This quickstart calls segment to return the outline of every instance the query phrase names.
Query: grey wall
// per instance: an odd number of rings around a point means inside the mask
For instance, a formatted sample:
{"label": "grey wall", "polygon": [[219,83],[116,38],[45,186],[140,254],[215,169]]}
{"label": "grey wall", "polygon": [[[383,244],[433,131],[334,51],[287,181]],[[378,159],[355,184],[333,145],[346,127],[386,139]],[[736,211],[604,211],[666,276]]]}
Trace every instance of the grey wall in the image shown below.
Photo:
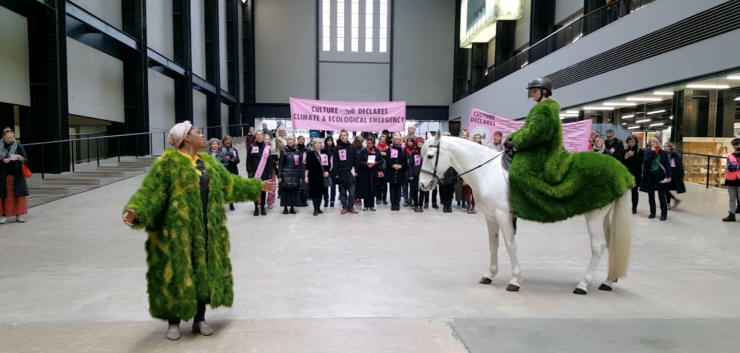
{"label": "grey wall", "polygon": [[93,14],[114,27],[118,29],[122,29],[122,0],[73,0],[74,3],[87,11]]}
{"label": "grey wall", "polygon": [[515,39],[515,48],[520,48],[528,44],[530,35],[530,30],[531,22],[530,18],[531,14],[531,0],[523,0],[524,6],[524,10],[522,18],[517,21]]}
{"label": "grey wall", "polygon": [[455,0],[396,0],[394,6],[393,81],[393,101],[405,101],[410,105],[449,105],[452,99],[451,86],[453,81],[455,29]]}
{"label": "grey wall", "polygon": [[68,97],[69,101],[69,114],[116,122],[124,122],[123,61],[108,55],[68,37],[67,42]]}
{"label": "grey wall", "polygon": [[340,101],[388,101],[390,84],[389,77],[389,65],[384,64],[352,63],[320,63],[320,72],[322,73],[319,87],[321,100]]}
{"label": "grey wall", "polygon": [[192,14],[191,27],[192,55],[192,69],[193,73],[205,79],[206,75],[205,46],[205,12],[203,0],[191,0],[191,16]]}
{"label": "grey wall", "polygon": [[[547,75],[652,32],[725,2],[724,0],[673,0],[669,1],[658,1],[540,60],[461,100],[450,106],[450,118],[463,117],[463,126],[467,126],[467,120],[470,108],[475,107],[506,118],[514,119],[526,116],[534,103],[527,97],[525,87],[532,78]],[[735,31],[616,70],[565,87],[556,91],[554,97],[564,108],[628,93],[635,91],[732,68],[740,65],[737,59],[740,49],[735,43],[740,42],[740,32]],[[718,55],[706,55],[706,53],[722,53]]]}
{"label": "grey wall", "polygon": [[561,22],[575,14],[583,9],[584,1],[582,0],[556,0],[556,4],[555,13],[554,23],[557,24]]}
{"label": "grey wall", "polygon": [[0,102],[24,105],[29,107],[30,103],[29,59],[28,46],[28,27],[26,18],[8,10],[4,7],[0,7],[0,51]]}
{"label": "grey wall", "polygon": [[261,103],[288,103],[290,97],[315,99],[316,37],[316,0],[271,0],[269,1],[257,1],[255,5],[256,83],[256,102]]}
{"label": "grey wall", "polygon": [[147,45],[154,50],[168,58],[174,59],[173,30],[173,5],[172,1],[146,1],[147,32]]}

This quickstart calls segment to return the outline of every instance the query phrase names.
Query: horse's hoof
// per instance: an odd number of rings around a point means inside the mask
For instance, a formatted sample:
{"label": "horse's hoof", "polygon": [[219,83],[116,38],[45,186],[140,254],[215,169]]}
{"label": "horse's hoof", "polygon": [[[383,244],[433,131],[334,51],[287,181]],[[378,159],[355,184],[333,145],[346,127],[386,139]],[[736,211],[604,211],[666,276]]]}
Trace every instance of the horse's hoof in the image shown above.
{"label": "horse's hoof", "polygon": [[574,289],[573,293],[579,295],[586,295],[587,293],[588,292],[584,290],[579,288],[575,288],[577,289]]}
{"label": "horse's hoof", "polygon": [[612,291],[612,287],[606,284],[601,284],[599,288],[597,289],[604,291]]}
{"label": "horse's hoof", "polygon": [[478,282],[481,284],[491,284],[492,282],[492,280],[491,279],[486,277],[482,277],[480,281]]}
{"label": "horse's hoof", "polygon": [[516,285],[512,284],[510,284],[506,287],[506,291],[512,292],[516,292],[519,291],[520,287]]}

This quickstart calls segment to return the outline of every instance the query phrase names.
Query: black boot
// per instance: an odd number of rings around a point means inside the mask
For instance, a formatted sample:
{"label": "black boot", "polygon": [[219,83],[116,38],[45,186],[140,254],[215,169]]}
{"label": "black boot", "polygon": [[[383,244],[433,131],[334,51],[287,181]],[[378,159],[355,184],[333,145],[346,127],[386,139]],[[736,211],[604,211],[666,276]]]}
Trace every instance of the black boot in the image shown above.
{"label": "black boot", "polygon": [[632,214],[636,214],[637,212],[636,206],[634,207],[632,207]]}
{"label": "black boot", "polygon": [[255,204],[254,216],[259,216],[260,212],[259,211],[259,206]]}
{"label": "black boot", "polygon": [[260,211],[261,215],[266,216],[266,210],[264,205],[263,204]]}
{"label": "black boot", "polygon": [[234,211],[235,209],[234,205],[232,204],[234,203],[230,204],[230,206],[229,206],[231,211]]}
{"label": "black boot", "polygon": [[736,215],[733,213],[729,213],[727,217],[723,218],[722,221],[727,222],[735,222],[736,220]]}
{"label": "black boot", "polygon": [[433,209],[439,209],[439,207],[437,203],[433,203],[432,206]]}
{"label": "black boot", "polygon": [[294,208],[294,207],[291,206],[289,213],[292,214],[296,214],[296,212]]}

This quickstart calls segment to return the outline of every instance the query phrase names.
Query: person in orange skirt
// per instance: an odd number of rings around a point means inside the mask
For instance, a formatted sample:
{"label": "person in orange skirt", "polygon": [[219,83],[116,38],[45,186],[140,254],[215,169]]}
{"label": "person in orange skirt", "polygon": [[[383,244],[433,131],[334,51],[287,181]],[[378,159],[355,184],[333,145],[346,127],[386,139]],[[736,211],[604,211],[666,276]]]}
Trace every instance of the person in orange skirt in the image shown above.
{"label": "person in orange skirt", "polygon": [[25,223],[23,216],[28,213],[26,197],[29,193],[22,166],[27,163],[27,156],[25,150],[20,144],[16,142],[13,130],[9,128],[5,128],[2,133],[2,143],[0,143],[0,225],[6,223],[8,218],[15,217],[16,223]]}

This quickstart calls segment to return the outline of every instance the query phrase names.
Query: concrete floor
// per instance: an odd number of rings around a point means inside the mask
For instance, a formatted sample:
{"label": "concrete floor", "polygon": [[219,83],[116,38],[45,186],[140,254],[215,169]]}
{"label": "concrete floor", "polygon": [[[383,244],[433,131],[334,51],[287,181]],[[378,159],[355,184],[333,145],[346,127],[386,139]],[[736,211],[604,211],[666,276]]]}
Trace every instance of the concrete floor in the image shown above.
{"label": "concrete floor", "polygon": [[[679,210],[669,212],[669,222],[647,219],[645,195],[635,218],[631,274],[608,293],[592,289],[587,297],[570,293],[583,276],[591,252],[583,218],[552,225],[521,222],[517,238],[524,282],[518,294],[504,291],[510,275],[507,251],[500,249],[501,272],[492,285],[477,284],[488,265],[488,245],[483,217],[458,211],[448,215],[434,209],[419,215],[408,209],[392,213],[384,205],[376,212],[342,215],[335,208],[318,218],[302,207],[297,215],[282,215],[277,208],[265,217],[253,217],[251,204],[238,204],[236,212],[228,212],[236,295],[234,307],[208,311],[206,317],[217,333],[210,337],[194,336],[183,322],[183,339],[172,343],[165,339],[166,324],[149,318],[145,281],[144,233],[128,229],[121,223],[120,210],[144,178],[138,177],[31,209],[27,224],[0,225],[0,352],[441,352],[698,352],[729,352],[740,343],[735,333],[740,326],[740,225],[720,222],[726,214],[727,193],[691,185]],[[606,264],[603,260],[594,282],[604,280]]]}

